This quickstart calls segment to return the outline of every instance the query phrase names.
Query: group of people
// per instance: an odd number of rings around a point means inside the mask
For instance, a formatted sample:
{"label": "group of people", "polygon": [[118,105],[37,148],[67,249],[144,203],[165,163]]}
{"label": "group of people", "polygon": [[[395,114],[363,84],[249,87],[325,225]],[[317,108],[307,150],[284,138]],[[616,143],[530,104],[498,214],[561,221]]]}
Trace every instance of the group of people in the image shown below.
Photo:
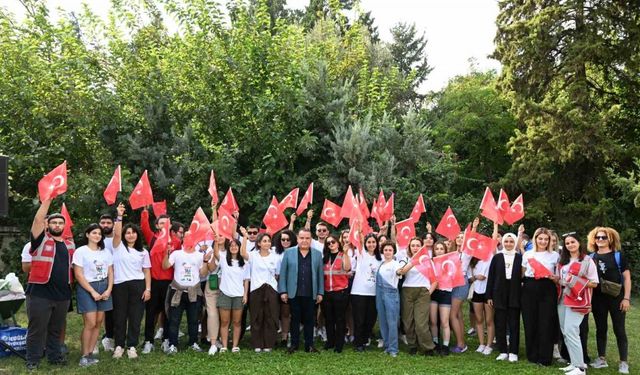
{"label": "group of people", "polygon": [[[629,373],[625,315],[630,307],[631,278],[627,260],[622,252],[619,234],[612,228],[596,227],[585,237],[570,232],[561,236],[546,228],[537,228],[530,240],[521,224],[517,233],[500,233],[495,223],[492,235],[499,245],[487,260],[474,258],[463,251],[463,233],[451,241],[436,237],[428,223],[424,237],[413,237],[406,248],[396,246],[395,217],[376,231],[353,240],[348,230],[333,234],[325,222],[315,224],[315,239],[310,231],[313,211],[309,209],[305,226],[294,232],[292,219],[289,228],[271,235],[254,226],[234,228],[235,238],[224,239],[213,224],[211,237],[194,244],[184,244],[185,227],[174,220],[167,234],[167,215],[157,217],[152,231],[147,210],[142,211],[141,224],[123,223],[126,208],[120,203],[115,216],[105,215],[84,230],[85,245],[76,249],[72,238],[63,237],[66,221],[62,214],[47,215],[52,200],[45,200],[37,211],[31,229],[31,240],[23,249],[23,269],[28,272],[27,305],[28,320],[27,369],[35,369],[45,355],[51,364],[66,364],[63,349],[67,313],[75,285],[77,311],[83,316],[80,367],[97,364],[98,342],[104,325],[103,348],[113,352],[113,358],[137,358],[143,316],[145,320],[142,354],[151,353],[157,338],[166,354],[178,353],[181,317],[186,312],[189,350],[200,352],[202,343],[209,342],[208,354],[240,351],[239,343],[247,329],[253,351],[268,353],[280,346],[290,354],[300,349],[302,327],[304,352],[316,353],[315,334],[320,333],[325,349],[340,353],[348,342],[360,353],[375,345],[374,325],[378,321],[381,337],[377,346],[392,357],[398,356],[400,339],[406,342],[409,354],[446,355],[468,351],[465,335],[475,331],[480,345],[476,351],[488,356],[497,352],[496,361],[518,362],[520,339],[520,316],[524,324],[526,360],[548,367],[556,358],[567,363],[562,370],[571,375],[585,374],[588,362],[595,368],[607,367],[606,352],[609,315],[617,341],[620,373]],[[446,289],[420,271],[411,260],[425,246],[431,258],[457,252],[461,261],[465,284]],[[597,356],[592,362],[587,356],[588,316],[592,313],[596,328]],[[471,328],[467,333],[462,311],[468,299]],[[480,219],[475,219],[471,230],[476,232]]]}

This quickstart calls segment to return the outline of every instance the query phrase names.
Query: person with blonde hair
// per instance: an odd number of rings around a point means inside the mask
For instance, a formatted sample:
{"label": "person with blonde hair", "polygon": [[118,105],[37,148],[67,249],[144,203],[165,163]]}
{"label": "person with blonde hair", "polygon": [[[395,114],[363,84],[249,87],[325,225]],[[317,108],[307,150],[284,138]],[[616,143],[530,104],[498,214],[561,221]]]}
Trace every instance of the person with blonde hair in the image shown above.
{"label": "person with blonde hair", "polygon": [[[557,296],[556,283],[558,278],[554,273],[559,260],[559,254],[551,248],[550,244],[552,233],[548,228],[538,228],[533,234],[533,250],[523,253],[522,266],[524,276],[523,281],[521,306],[525,337],[525,345],[527,358],[529,362],[547,366],[552,365],[554,343],[558,329],[557,304]],[[543,266],[548,272],[547,276],[542,277],[534,272],[534,265]]]}
{"label": "person with blonde hair", "polygon": [[616,337],[620,360],[619,373],[629,374],[628,357],[628,343],[625,326],[625,316],[630,307],[631,280],[628,262],[621,250],[621,243],[619,233],[611,227],[596,227],[588,234],[588,247],[592,257],[597,266],[600,283],[594,290],[592,301],[592,308],[596,329],[596,337],[598,356],[590,365],[595,368],[609,367],[606,361],[606,349],[608,325],[606,316],[611,315],[613,330]]}

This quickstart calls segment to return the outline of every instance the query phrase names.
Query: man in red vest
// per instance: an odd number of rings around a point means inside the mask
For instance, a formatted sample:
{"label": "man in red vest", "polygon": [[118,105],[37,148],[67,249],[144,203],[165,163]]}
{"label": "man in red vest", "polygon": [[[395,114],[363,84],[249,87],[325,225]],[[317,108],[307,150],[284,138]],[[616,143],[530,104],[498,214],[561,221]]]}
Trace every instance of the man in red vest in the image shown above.
{"label": "man in red vest", "polygon": [[60,337],[66,323],[66,317],[71,297],[71,256],[67,245],[62,236],[65,225],[65,218],[60,214],[53,214],[45,218],[51,203],[50,199],[44,201],[38,209],[34,218],[31,229],[31,269],[29,274],[27,292],[28,333],[27,338],[27,370],[36,370],[43,355],[42,347],[45,347],[49,363],[57,365],[66,365],[66,360],[61,352],[61,346]]}

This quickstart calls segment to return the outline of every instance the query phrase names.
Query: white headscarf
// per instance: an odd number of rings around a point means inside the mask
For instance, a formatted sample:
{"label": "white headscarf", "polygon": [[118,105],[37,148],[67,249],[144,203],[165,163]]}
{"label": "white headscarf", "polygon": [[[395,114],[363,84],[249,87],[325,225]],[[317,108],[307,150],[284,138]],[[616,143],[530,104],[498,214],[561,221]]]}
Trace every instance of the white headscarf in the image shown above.
{"label": "white headscarf", "polygon": [[[505,239],[509,237],[513,239],[514,243],[517,243],[517,237],[515,234],[511,233],[505,233],[502,237],[502,249],[505,251],[507,251],[504,244],[505,243]],[[511,250],[517,250],[514,244],[514,248]]]}

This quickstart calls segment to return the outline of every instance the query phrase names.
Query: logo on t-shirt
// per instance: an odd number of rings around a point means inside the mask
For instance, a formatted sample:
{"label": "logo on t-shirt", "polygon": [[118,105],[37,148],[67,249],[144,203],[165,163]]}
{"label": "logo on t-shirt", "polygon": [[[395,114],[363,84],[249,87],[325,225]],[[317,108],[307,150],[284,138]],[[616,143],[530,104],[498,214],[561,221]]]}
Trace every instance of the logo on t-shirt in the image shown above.
{"label": "logo on t-shirt", "polygon": [[193,280],[193,274],[192,265],[186,262],[182,263],[183,268],[183,272],[181,282],[192,282]]}
{"label": "logo on t-shirt", "polygon": [[96,270],[96,279],[101,280],[105,279],[107,277],[107,273],[106,268],[104,263],[98,260],[94,260],[93,264]]}

